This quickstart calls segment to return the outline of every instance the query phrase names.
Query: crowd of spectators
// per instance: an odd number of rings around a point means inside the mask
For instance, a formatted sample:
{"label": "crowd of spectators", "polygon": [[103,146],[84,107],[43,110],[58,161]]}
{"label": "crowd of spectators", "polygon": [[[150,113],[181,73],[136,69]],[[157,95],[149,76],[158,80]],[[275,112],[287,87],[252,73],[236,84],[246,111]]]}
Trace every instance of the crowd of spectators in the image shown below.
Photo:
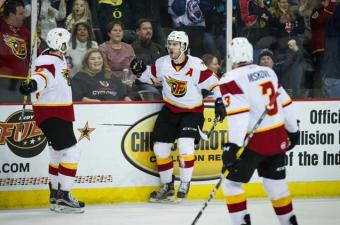
{"label": "crowd of spectators", "polygon": [[[57,27],[63,27],[70,31],[72,35],[67,57],[73,81],[75,101],[102,100],[161,100],[161,85],[155,87],[138,81],[129,69],[130,62],[136,57],[143,59],[146,64],[153,64],[158,58],[167,54],[165,46],[167,35],[173,30],[184,30],[189,36],[189,53],[194,56],[201,57],[205,64],[218,75],[222,76],[225,70],[226,40],[226,0],[75,0],[38,0],[38,22],[39,50],[47,47],[44,43],[48,30]],[[233,19],[232,24],[233,36],[246,36],[254,47],[254,63],[271,67],[275,70],[281,83],[285,87],[292,98],[340,98],[340,0],[233,0]],[[16,80],[7,78],[23,78],[28,72],[31,42],[29,33],[31,8],[29,0],[0,0],[0,102],[9,101],[18,101]],[[101,64],[100,71],[93,71],[93,64]],[[93,96],[95,92],[100,95]]]}

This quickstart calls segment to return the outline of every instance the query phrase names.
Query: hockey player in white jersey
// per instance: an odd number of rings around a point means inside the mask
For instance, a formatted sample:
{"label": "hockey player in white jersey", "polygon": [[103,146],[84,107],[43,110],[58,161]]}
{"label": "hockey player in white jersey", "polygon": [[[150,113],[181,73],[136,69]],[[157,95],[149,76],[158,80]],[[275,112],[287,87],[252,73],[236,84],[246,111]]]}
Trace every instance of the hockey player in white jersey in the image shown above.
{"label": "hockey player in white jersey", "polygon": [[218,87],[218,79],[212,71],[206,69],[201,59],[185,54],[188,48],[189,42],[187,34],[182,31],[172,31],[167,38],[167,48],[169,55],[157,59],[154,65],[146,66],[140,59],[134,59],[131,64],[132,72],[137,75],[142,82],[152,84],[156,82],[162,83],[162,94],[165,104],[160,112],[155,124],[152,136],[154,144],[153,149],[156,156],[156,161],[162,185],[160,189],[150,194],[150,202],[159,202],[174,201],[174,189],[173,160],[171,156],[171,149],[175,140],[178,139],[178,144],[180,163],[180,184],[176,199],[181,200],[187,197],[193,172],[195,158],[194,151],[195,139],[197,142],[200,138],[198,127],[202,128],[204,122],[203,111],[204,108],[201,90],[205,89],[209,91],[213,91],[216,99],[215,104],[215,114],[222,121],[225,116],[225,110]]}
{"label": "hockey player in white jersey", "polygon": [[43,132],[48,140],[50,160],[49,166],[50,188],[50,209],[57,212],[67,213],[72,212],[78,213],[83,212],[85,204],[75,199],[70,193],[75,177],[80,156],[80,150],[76,147],[77,142],[73,130],[74,114],[70,78],[70,72],[67,67],[67,63],[64,55],[68,48],[68,44],[70,37],[70,33],[66,30],[62,28],[56,28],[49,31],[47,35],[47,44],[49,47],[34,61],[35,69],[29,81],[30,82],[23,82],[20,87],[20,92],[25,95],[31,94],[31,99],[36,123]]}
{"label": "hockey player in white jersey", "polygon": [[[286,175],[285,166],[285,152],[293,148],[296,144],[299,138],[299,130],[297,120],[294,114],[292,101],[283,88],[278,84],[278,80],[275,73],[272,69],[252,64],[253,58],[253,48],[246,38],[234,38],[228,47],[228,57],[232,64],[233,70],[227,73],[220,83],[220,88],[226,108],[228,117],[228,143],[223,145],[223,153],[222,158],[224,166],[229,172],[224,180],[222,184],[227,206],[231,217],[232,225],[251,225],[250,216],[247,212],[246,196],[245,192],[242,188],[242,183],[248,183],[252,176],[256,169],[259,176],[262,177],[264,187],[271,200],[275,212],[281,225],[297,225],[297,221],[293,211],[292,201],[288,186],[285,180]],[[242,153],[238,159],[237,153],[242,145],[246,136],[254,126],[269,103],[268,112],[262,121]]]}

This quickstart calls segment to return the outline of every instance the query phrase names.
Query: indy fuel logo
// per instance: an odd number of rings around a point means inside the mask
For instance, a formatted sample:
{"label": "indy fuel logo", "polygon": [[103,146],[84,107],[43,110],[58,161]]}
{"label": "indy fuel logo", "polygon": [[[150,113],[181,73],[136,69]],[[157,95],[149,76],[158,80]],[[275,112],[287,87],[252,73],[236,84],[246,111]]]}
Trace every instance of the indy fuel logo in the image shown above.
{"label": "indy fuel logo", "polygon": [[0,145],[4,145],[7,144],[8,148],[16,155],[20,157],[26,158],[30,158],[35,156],[41,153],[46,146],[47,142],[46,138],[42,132],[35,123],[34,119],[34,115],[32,110],[25,110],[23,117],[23,127],[22,140],[19,142],[18,138],[20,122],[21,110],[15,112],[8,117],[5,122],[0,122]]}
{"label": "indy fuel logo", "polygon": [[[144,118],[138,121],[129,128],[124,135],[121,143],[121,147],[123,154],[129,163],[138,169],[146,173],[156,176],[158,176],[156,161],[156,158],[152,149],[151,133],[158,114],[156,113]],[[206,180],[217,179],[220,175],[222,164],[222,160],[221,156],[222,152],[220,144],[226,142],[227,133],[226,130],[226,121],[223,122],[217,125],[216,128],[210,137],[208,141],[201,140],[195,147],[195,168],[193,174],[193,180],[199,181],[200,180]],[[209,130],[213,124],[214,113],[212,109],[206,107],[205,112],[205,123],[203,129],[205,131]],[[177,179],[179,176],[179,160],[177,144],[175,143],[172,149],[172,156],[174,163],[174,173]]]}

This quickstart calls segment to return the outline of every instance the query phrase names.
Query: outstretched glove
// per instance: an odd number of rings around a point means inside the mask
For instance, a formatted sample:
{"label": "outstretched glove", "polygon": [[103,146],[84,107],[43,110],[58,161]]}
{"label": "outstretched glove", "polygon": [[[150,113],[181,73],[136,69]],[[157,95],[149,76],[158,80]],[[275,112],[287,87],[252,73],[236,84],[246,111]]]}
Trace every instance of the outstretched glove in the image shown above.
{"label": "outstretched glove", "polygon": [[37,89],[37,82],[34,80],[29,80],[28,82],[24,81],[21,84],[19,88],[20,93],[24,95],[29,95],[31,93],[36,91]]}
{"label": "outstretched glove", "polygon": [[222,121],[223,121],[226,116],[226,111],[225,106],[223,102],[222,98],[217,98],[215,101],[215,118],[219,118],[220,123]]}
{"label": "outstretched glove", "polygon": [[146,66],[145,62],[141,59],[137,58],[135,58],[131,61],[130,66],[130,68],[133,73],[138,77],[140,77],[142,73],[146,70]]}
{"label": "outstretched glove", "polygon": [[223,151],[222,156],[223,165],[222,172],[223,173],[224,173],[226,169],[227,169],[233,166],[237,160],[237,153],[240,148],[239,146],[233,143],[227,143],[222,146]]}
{"label": "outstretched glove", "polygon": [[294,148],[296,144],[297,144],[300,137],[300,132],[299,130],[296,132],[292,133],[287,131],[288,136],[289,140],[289,142],[287,150],[288,151]]}

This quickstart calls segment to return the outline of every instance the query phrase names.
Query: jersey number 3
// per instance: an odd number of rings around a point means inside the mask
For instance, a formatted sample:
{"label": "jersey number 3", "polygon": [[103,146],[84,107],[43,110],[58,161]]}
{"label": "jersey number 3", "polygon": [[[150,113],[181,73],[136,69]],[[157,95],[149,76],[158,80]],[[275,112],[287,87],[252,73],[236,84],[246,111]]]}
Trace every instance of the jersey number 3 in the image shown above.
{"label": "jersey number 3", "polygon": [[[269,100],[269,101],[273,98],[275,94],[275,90],[272,82],[270,81],[263,83],[260,85],[262,89],[262,94],[270,99]],[[271,116],[275,115],[278,111],[277,101],[275,100],[272,104],[267,107],[271,110],[268,111],[268,115],[272,115]]]}

